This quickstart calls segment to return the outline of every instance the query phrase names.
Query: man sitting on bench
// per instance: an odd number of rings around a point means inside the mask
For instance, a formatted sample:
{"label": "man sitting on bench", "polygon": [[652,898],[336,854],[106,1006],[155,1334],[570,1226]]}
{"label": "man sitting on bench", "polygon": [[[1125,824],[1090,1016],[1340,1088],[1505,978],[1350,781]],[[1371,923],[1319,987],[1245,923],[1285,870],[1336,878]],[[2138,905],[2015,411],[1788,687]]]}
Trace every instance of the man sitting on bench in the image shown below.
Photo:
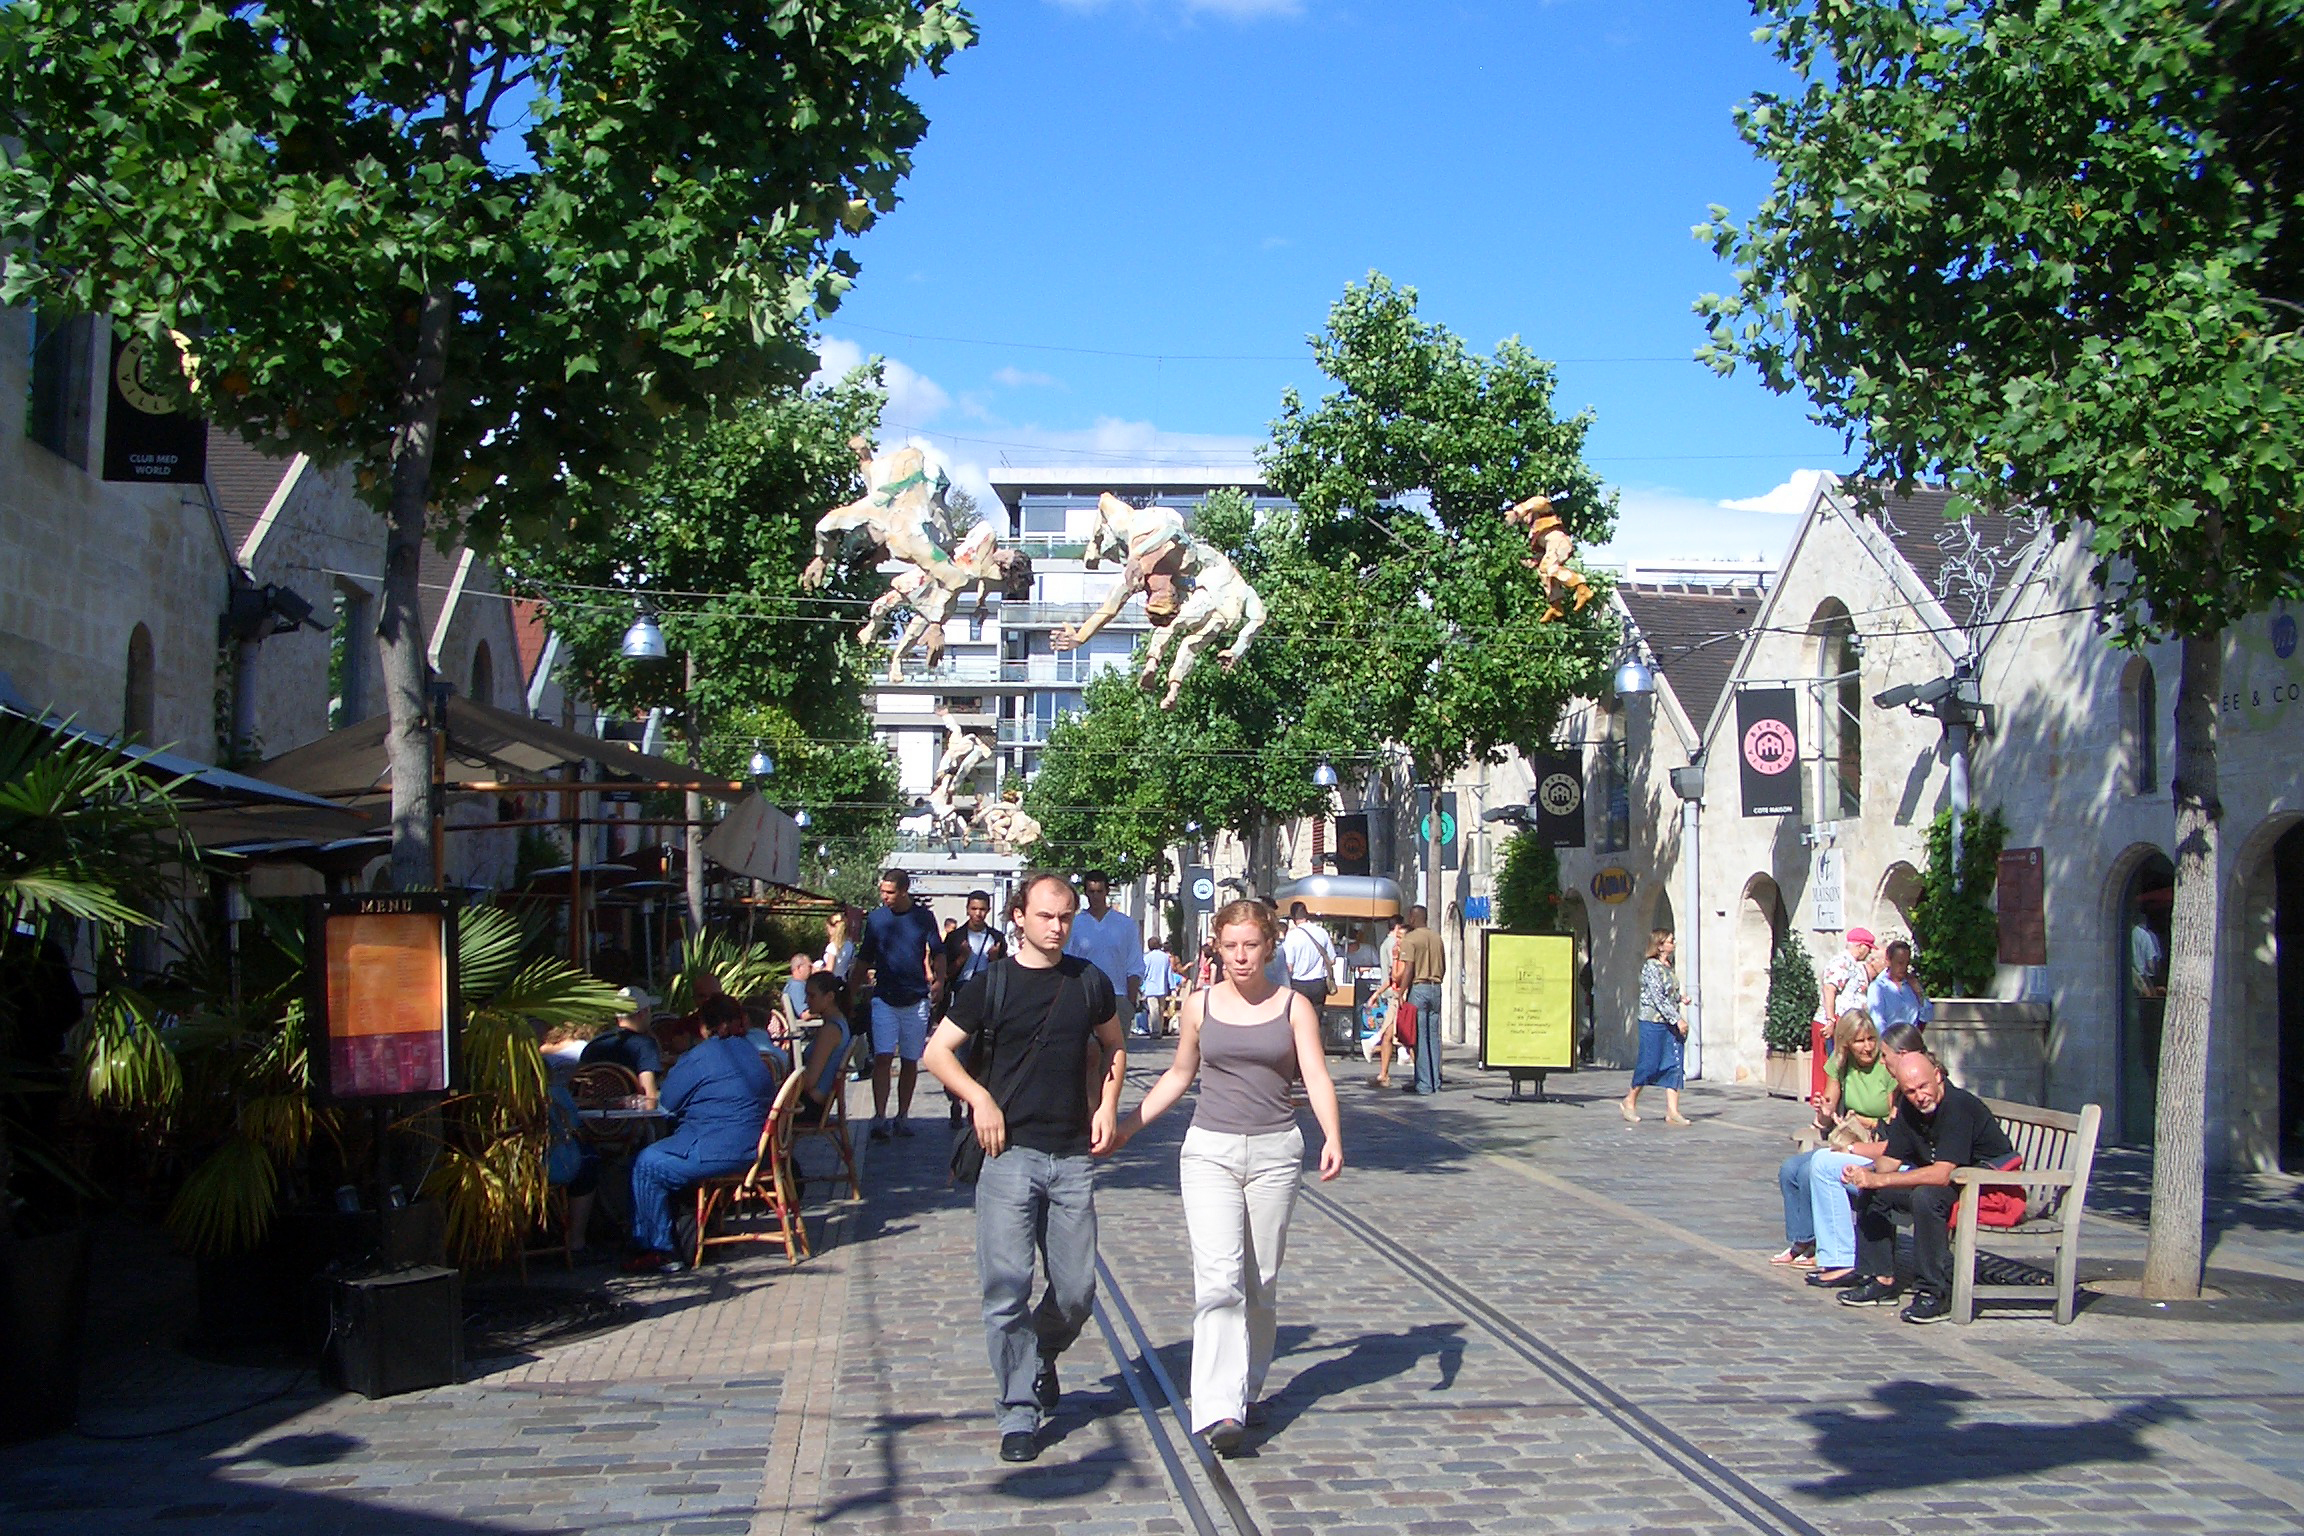
{"label": "man sitting on bench", "polygon": [[1914,1294],[1900,1315],[1908,1323],[1934,1323],[1951,1316],[1952,1265],[1950,1219],[1959,1198],[1951,1173],[1959,1166],[2009,1166],[2015,1154],[2007,1134],[1980,1098],[1948,1082],[1940,1062],[1927,1050],[1890,1054],[1889,1065],[1897,1084],[1898,1110],[1886,1128],[1886,1152],[1871,1165],[1844,1168],[1841,1178],[1860,1193],[1857,1207],[1858,1267],[1873,1279],[1840,1295],[1843,1306],[1888,1306],[1897,1300],[1893,1212],[1908,1212],[1914,1229],[1915,1271]]}

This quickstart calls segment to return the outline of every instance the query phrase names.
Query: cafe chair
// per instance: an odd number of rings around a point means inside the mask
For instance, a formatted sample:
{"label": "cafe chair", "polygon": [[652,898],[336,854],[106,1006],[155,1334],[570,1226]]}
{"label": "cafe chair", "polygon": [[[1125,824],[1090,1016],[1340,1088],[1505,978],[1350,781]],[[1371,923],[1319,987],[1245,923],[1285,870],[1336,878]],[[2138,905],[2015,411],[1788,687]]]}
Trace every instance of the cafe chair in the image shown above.
{"label": "cafe chair", "polygon": [[622,1108],[627,1100],[637,1099],[642,1092],[638,1077],[627,1068],[614,1062],[598,1061],[578,1066],[568,1080],[569,1091],[580,1109]]}
{"label": "cafe chair", "polygon": [[[793,1135],[794,1143],[793,1164],[796,1180],[803,1192],[808,1183],[819,1180],[836,1184],[844,1173],[850,1187],[850,1200],[861,1200],[859,1167],[850,1132],[847,1110],[848,1086],[844,1078],[836,1078],[833,1095],[827,1102],[824,1118],[816,1123],[796,1123]],[[797,1147],[800,1143],[820,1137],[834,1149],[840,1162],[825,1174],[810,1176],[798,1168]]]}
{"label": "cafe chair", "polygon": [[[701,1266],[706,1249],[715,1245],[781,1239],[789,1263],[796,1266],[801,1256],[811,1255],[791,1163],[794,1106],[803,1085],[800,1073],[789,1074],[778,1090],[761,1133],[754,1163],[743,1172],[706,1178],[696,1186],[695,1237],[692,1265]],[[747,1215],[743,1207],[758,1203],[761,1215],[775,1220],[772,1231],[747,1227],[715,1233],[711,1230],[715,1217]]]}

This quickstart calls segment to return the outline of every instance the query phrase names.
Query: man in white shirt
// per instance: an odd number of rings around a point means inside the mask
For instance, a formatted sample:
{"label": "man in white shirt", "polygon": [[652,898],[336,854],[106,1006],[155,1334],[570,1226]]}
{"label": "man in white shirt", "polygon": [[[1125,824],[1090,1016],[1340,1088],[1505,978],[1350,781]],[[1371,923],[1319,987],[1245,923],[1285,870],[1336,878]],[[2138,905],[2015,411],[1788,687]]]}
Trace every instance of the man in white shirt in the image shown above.
{"label": "man in white shirt", "polygon": [[1124,1019],[1133,1019],[1141,1004],[1144,969],[1143,940],[1140,927],[1132,917],[1109,906],[1109,877],[1101,870],[1084,872],[1080,889],[1086,905],[1074,917],[1064,953],[1083,958],[1097,965],[1111,982],[1116,995],[1125,999]]}
{"label": "man in white shirt", "polygon": [[1145,1000],[1145,1033],[1156,1038],[1164,1035],[1169,1000],[1179,989],[1179,979],[1174,960],[1162,944],[1154,940],[1148,944],[1143,955],[1144,971],[1142,989]]}
{"label": "man in white shirt", "polygon": [[1323,928],[1313,922],[1305,902],[1293,903],[1290,912],[1290,928],[1281,945],[1281,955],[1286,967],[1288,985],[1311,1001],[1316,1018],[1324,1007],[1330,988],[1335,951],[1333,942]]}

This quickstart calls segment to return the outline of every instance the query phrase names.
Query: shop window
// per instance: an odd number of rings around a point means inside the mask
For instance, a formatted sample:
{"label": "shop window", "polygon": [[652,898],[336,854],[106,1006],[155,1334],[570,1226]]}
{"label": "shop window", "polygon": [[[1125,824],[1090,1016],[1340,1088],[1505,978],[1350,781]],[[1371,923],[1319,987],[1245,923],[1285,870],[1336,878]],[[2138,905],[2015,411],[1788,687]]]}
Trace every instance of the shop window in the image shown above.
{"label": "shop window", "polygon": [[2156,793],[2158,786],[2158,706],[2156,676],[2149,661],[2138,656],[2130,661],[2123,678],[2123,714],[2125,766],[2130,793],[2141,795]]}
{"label": "shop window", "polygon": [[121,735],[149,745],[153,742],[155,730],[155,668],[154,647],[150,631],[140,622],[134,628],[128,642]]}
{"label": "shop window", "polygon": [[1861,713],[1862,703],[1861,653],[1852,618],[1842,603],[1830,599],[1817,610],[1810,631],[1818,637],[1817,690],[1822,726],[1819,745],[1822,789],[1817,806],[1822,819],[1835,820],[1860,816],[1863,774]]}

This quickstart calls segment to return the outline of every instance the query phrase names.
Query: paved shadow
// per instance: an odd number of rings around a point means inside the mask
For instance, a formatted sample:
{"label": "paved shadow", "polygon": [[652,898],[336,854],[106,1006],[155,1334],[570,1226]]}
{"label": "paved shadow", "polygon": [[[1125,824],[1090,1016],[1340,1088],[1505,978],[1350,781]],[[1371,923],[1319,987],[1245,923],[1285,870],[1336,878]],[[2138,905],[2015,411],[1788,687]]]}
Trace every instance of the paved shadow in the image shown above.
{"label": "paved shadow", "polygon": [[1323,1402],[1390,1379],[1407,1376],[1428,1358],[1436,1363],[1435,1379],[1423,1390],[1436,1393],[1451,1390],[1460,1372],[1464,1353],[1463,1322],[1453,1321],[1419,1325],[1400,1333],[1367,1333],[1327,1346],[1312,1342],[1313,1329],[1301,1329],[1302,1339],[1282,1341],[1281,1356],[1318,1347],[1342,1351],[1295,1373],[1279,1391],[1266,1399],[1268,1421],[1254,1432],[1246,1450],[1250,1454]]}
{"label": "paved shadow", "polygon": [[1837,1408],[1812,1410],[1801,1416],[1816,1432],[1815,1459],[1839,1469],[1830,1477],[1795,1485],[1798,1492],[1834,1500],[1937,1489],[1950,1474],[1966,1481],[2031,1478],[2060,1468],[2087,1463],[2147,1463],[2157,1455],[2140,1437],[2153,1424],[2192,1417],[2180,1403],[2158,1396],[2124,1406],[2105,1418],[2062,1424],[2035,1424],[1964,1418],[1964,1406],[1973,1403],[1989,1406],[1990,1400],[1961,1388],[1910,1380],[1881,1383],[1871,1394],[1882,1413],[1857,1413]]}

